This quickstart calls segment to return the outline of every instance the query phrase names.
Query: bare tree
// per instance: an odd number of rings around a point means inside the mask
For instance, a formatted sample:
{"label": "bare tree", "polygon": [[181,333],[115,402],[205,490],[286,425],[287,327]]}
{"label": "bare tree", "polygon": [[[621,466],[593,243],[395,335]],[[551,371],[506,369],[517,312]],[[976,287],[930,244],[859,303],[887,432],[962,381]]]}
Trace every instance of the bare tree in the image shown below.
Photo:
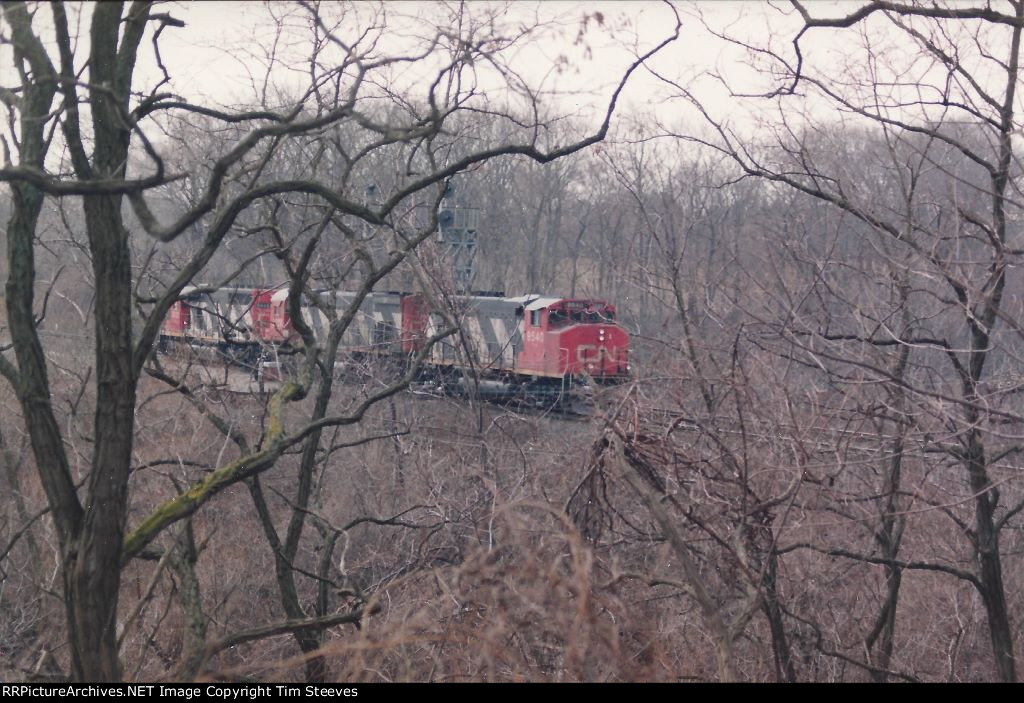
{"label": "bare tree", "polygon": [[[881,652],[871,658],[887,670],[901,569],[933,570],[972,585],[986,609],[995,675],[1003,681],[1016,681],[1015,648],[1001,538],[1024,506],[1011,482],[1017,472],[1021,416],[1014,406],[1018,358],[1013,349],[1020,332],[1019,306],[1010,274],[1018,255],[1019,169],[1012,136],[1019,130],[1017,89],[1024,4],[950,6],[871,1],[842,16],[820,17],[817,9],[794,2],[784,19],[791,20],[792,34],[755,40],[712,29],[720,38],[745,51],[771,84],[762,96],[734,89],[734,96],[761,107],[760,130],[726,122],[689,89],[672,84],[712,129],[712,136],[686,135],[732,160],[745,176],[793,189],[860,222],[860,241],[870,254],[860,257],[866,276],[883,269],[902,291],[889,307],[873,309],[851,288],[829,290],[832,305],[808,316],[809,308],[789,307],[784,332],[792,354],[803,356],[836,379],[874,379],[884,391],[876,418],[890,428],[891,464],[881,487],[877,539],[883,556],[874,557],[846,549],[825,549],[826,553],[886,566],[889,590],[882,613],[864,642],[870,653],[882,636]],[[926,439],[919,451],[946,458],[961,468],[960,489],[932,499],[937,513],[947,516],[965,554],[952,565],[936,554],[911,562],[894,556],[902,531],[900,472],[906,453],[905,433],[911,416]],[[831,61],[807,46],[810,39],[826,31],[850,38],[855,31],[860,45],[845,61]],[[973,504],[973,515],[966,519],[944,505],[951,501]],[[849,242],[839,241],[837,253],[850,262]],[[890,51],[892,39],[913,50]],[[887,359],[875,352],[893,350]]]}

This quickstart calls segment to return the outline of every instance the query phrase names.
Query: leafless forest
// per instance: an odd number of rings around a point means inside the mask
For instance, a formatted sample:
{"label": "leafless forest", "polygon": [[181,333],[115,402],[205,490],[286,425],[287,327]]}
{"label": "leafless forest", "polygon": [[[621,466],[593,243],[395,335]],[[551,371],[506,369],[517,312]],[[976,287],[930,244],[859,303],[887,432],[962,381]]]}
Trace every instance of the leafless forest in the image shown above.
{"label": "leafless forest", "polygon": [[[246,7],[263,18],[243,57],[251,79],[228,97],[192,94],[165,42],[190,28],[186,8],[164,3],[4,3],[0,20],[2,307],[0,319],[0,679],[42,681],[1016,681],[1024,642],[1024,311],[1020,67],[1024,0],[956,3],[879,0],[844,4],[699,4],[279,3]],[[162,319],[187,286],[289,286],[295,300],[316,290],[419,290],[443,309],[454,293],[450,264],[436,238],[438,209],[447,183],[482,213],[474,288],[608,299],[632,337],[632,380],[600,391],[587,417],[409,392],[416,366],[345,362],[339,341],[356,310],[330,309],[327,335],[306,337],[286,382],[256,393],[232,392],[225,367],[186,353],[156,354]],[[573,72],[580,51],[605,68],[588,113],[573,95],[548,92],[543,76]],[[452,313],[443,332],[458,340],[462,321]],[[242,8],[223,5],[224,23]]]}

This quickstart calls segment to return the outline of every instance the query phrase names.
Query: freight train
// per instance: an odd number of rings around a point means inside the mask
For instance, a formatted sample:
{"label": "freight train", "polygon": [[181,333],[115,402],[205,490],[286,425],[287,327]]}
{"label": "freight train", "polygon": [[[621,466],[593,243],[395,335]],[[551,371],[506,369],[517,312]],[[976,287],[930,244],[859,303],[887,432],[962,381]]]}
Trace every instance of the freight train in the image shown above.
{"label": "freight train", "polygon": [[[460,325],[459,336],[445,338],[428,350],[419,380],[453,392],[467,392],[471,376],[478,392],[489,397],[538,399],[568,397],[596,385],[620,383],[630,376],[629,335],[617,322],[615,307],[604,300],[534,295],[507,297],[500,292],[459,296],[452,301]],[[301,340],[290,319],[287,287],[256,289],[186,287],[163,321],[159,350],[166,352],[183,347],[203,350],[252,369],[254,374],[284,374],[288,358],[301,348]],[[421,294],[375,291],[365,297],[339,345],[349,359],[387,359],[402,362],[412,358],[444,323]],[[305,302],[300,308],[304,320],[317,337],[325,335],[330,323],[319,307]],[[355,292],[322,291],[321,302],[341,313],[354,303]]]}

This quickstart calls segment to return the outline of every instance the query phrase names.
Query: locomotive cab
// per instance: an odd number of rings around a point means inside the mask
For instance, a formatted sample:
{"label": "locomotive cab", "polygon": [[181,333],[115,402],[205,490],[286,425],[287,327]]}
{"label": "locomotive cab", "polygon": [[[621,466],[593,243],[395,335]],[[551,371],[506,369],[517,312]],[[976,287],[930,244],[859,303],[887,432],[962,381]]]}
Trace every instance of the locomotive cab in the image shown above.
{"label": "locomotive cab", "polygon": [[615,307],[605,301],[588,299],[535,298],[523,302],[523,349],[519,366],[520,370],[541,377],[557,378],[574,377],[588,377],[600,382],[612,382],[624,380],[629,375],[628,354],[628,335],[616,322]]}

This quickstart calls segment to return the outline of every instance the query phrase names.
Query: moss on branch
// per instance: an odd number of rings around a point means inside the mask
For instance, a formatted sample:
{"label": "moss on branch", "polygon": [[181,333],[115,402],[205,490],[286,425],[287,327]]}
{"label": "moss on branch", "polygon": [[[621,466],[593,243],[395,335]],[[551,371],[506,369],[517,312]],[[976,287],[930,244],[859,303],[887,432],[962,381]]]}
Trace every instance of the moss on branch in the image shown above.
{"label": "moss on branch", "polygon": [[239,458],[214,471],[176,497],[161,504],[140,524],[125,536],[122,554],[122,564],[134,558],[169,525],[192,514],[226,487],[271,467],[280,455],[290,444],[285,435],[283,416],[284,407],[287,402],[301,398],[304,394],[305,387],[295,382],[288,382],[272,396],[269,405],[268,429],[263,448]]}

